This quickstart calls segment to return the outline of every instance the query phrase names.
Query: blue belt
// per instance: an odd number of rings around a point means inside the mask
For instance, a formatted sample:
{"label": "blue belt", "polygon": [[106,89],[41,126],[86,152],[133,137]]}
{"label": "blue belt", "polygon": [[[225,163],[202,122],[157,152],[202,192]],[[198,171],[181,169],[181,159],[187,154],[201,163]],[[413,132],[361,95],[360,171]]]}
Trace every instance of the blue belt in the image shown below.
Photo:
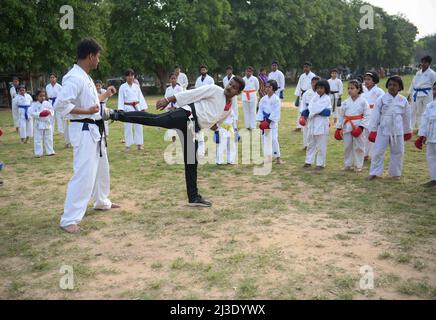
{"label": "blue belt", "polygon": [[49,98],[50,102],[51,101],[53,107],[55,103],[55,102],[57,98],[58,97],[53,97],[55,98]]}
{"label": "blue belt", "polygon": [[425,95],[429,95],[428,94],[430,90],[431,92],[432,88],[420,88],[418,89],[414,88],[414,92],[415,91],[413,98],[415,103],[417,101],[417,97],[419,92],[423,92]]}
{"label": "blue belt", "polygon": [[25,109],[25,119],[27,120],[29,119],[28,114],[28,110],[30,106],[31,105],[19,105],[18,108]]}
{"label": "blue belt", "polygon": [[270,114],[267,113],[263,111],[263,116],[265,121],[268,120],[269,120]]}

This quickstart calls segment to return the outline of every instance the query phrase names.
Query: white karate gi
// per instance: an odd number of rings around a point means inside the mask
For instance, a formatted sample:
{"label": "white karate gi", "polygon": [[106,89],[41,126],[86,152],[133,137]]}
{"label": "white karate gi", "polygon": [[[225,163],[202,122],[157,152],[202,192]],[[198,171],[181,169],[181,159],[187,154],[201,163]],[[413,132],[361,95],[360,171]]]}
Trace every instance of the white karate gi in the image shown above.
{"label": "white karate gi", "polygon": [[343,84],[341,80],[337,78],[332,80],[332,78],[328,80],[328,82],[330,86],[330,97],[332,106],[332,110],[334,110],[332,114],[334,118],[338,119],[339,111],[340,107],[337,106],[339,97],[341,97],[343,93]]}
{"label": "white karate gi", "polygon": [[285,85],[285,77],[283,73],[279,70],[276,71],[273,71],[268,74],[268,80],[274,80],[276,81],[278,85],[278,89],[275,93],[276,95],[280,97],[281,93],[283,92],[284,95]]}
{"label": "white karate gi", "polygon": [[181,86],[183,90],[187,90],[189,83],[188,78],[185,73],[180,72],[177,78],[177,83]]}
{"label": "white karate gi", "polygon": [[[100,113],[102,117],[104,110],[105,109],[107,108],[107,102],[109,98],[107,98],[103,101],[100,101]],[[104,121],[105,127],[105,135],[108,136],[109,136],[109,121]],[[97,92],[99,96],[106,93],[107,90],[103,88],[101,88],[100,91],[98,89]]]}
{"label": "white karate gi", "polygon": [[[197,78],[195,85],[196,90],[197,89],[204,86],[214,85],[215,84],[214,79],[207,74],[206,75],[203,79],[201,75]],[[205,149],[204,132],[205,131],[201,130],[197,134],[198,147],[198,151],[197,152],[199,157],[204,157],[205,155]]]}
{"label": "white karate gi", "polygon": [[417,124],[419,129],[419,122],[424,111],[427,105],[432,102],[433,98],[433,94],[432,89],[433,85],[436,81],[436,72],[429,68],[424,72],[419,70],[413,80],[408,93],[412,96],[412,110],[411,121],[412,129],[416,129],[415,128]]}
{"label": "white karate gi", "polygon": [[33,119],[29,113],[29,109],[33,101],[32,97],[29,94],[25,93],[25,96],[17,95],[13,101],[14,107],[18,109],[19,113],[19,128],[20,138],[23,139],[30,137],[33,137]]}
{"label": "white karate gi", "polygon": [[422,116],[420,123],[419,136],[423,136],[426,137],[427,155],[427,159],[430,175],[432,180],[436,182],[436,100],[427,105],[425,111]]}
{"label": "white karate gi", "polygon": [[215,84],[215,82],[213,78],[207,74],[206,75],[203,80],[201,74],[197,79],[195,84],[195,88],[199,88],[199,87],[207,85],[211,85]]}
{"label": "white karate gi", "polygon": [[[232,100],[232,108],[234,124],[234,128],[237,128],[237,122],[239,119],[239,113],[237,99],[238,101],[238,96],[234,96]],[[223,86],[225,89],[228,85],[230,81],[230,80],[234,78],[234,75],[231,75],[229,80],[228,76],[225,76],[223,79]]]}
{"label": "white karate gi", "polygon": [[[148,109],[148,106],[143,95],[139,86],[133,83],[131,86],[126,82],[120,86],[119,90],[118,99],[118,109],[126,112],[141,111]],[[124,123],[124,130],[125,146],[129,147],[134,144],[137,145],[143,145],[143,126],[139,124]],[[139,103],[134,107],[130,105],[126,105],[125,103],[132,103],[134,102]],[[132,134],[132,130],[134,131]]]}
{"label": "white karate gi", "polygon": [[[362,97],[368,102],[370,109],[370,116],[378,99],[386,93],[380,88],[376,85],[375,86],[370,89],[372,90],[368,90],[365,86],[366,89],[362,95],[360,96]],[[374,143],[370,142],[367,138],[365,141],[365,157],[372,156],[372,151]],[[367,128],[365,128],[365,133],[368,137],[369,133],[369,132]]]}
{"label": "white karate gi", "polygon": [[[300,117],[302,112],[308,109],[309,105],[309,104],[312,99],[316,94],[316,93],[312,88],[308,90],[303,94],[299,108],[300,115]],[[303,133],[303,146],[306,147],[308,146],[308,136],[307,123],[306,126],[302,127]]]}
{"label": "white karate gi", "polygon": [[[313,72],[309,72],[308,74],[304,73],[300,75],[295,92],[295,96],[299,97],[300,101],[300,106],[303,94],[308,90],[312,88],[311,82],[312,78],[316,76]],[[298,128],[302,128],[302,127],[299,123],[299,118],[298,116],[296,123],[296,127]]]}
{"label": "white karate gi", "polygon": [[395,97],[387,93],[378,99],[374,108],[371,114],[369,129],[370,132],[377,132],[377,137],[374,145],[370,171],[370,175],[377,176],[382,176],[384,168],[384,157],[386,149],[389,145],[391,152],[389,170],[390,177],[398,177],[402,175],[402,171],[404,154],[404,134],[412,132],[410,119],[411,115],[411,108],[406,98],[399,94]]}
{"label": "white karate gi", "polygon": [[[53,149],[53,130],[52,119],[55,113],[53,107],[49,101],[44,101],[41,103],[37,101],[32,103],[29,113],[35,120],[34,129],[34,154],[39,157],[43,156],[43,149],[45,145],[46,154],[49,155],[55,154],[55,151]],[[40,117],[39,114],[45,110],[49,111],[50,115],[46,117]]]}
{"label": "white karate gi", "polygon": [[12,113],[14,126],[15,128],[19,128],[19,111],[17,105],[16,106],[13,102],[15,98],[18,94],[18,89],[13,86],[10,88],[10,92],[12,104]]}
{"label": "white karate gi", "polygon": [[[53,107],[62,87],[60,84],[56,83],[54,86],[50,83],[46,85],[46,89],[47,97],[50,102]],[[66,129],[68,125],[67,121],[60,116],[60,114],[55,112],[55,116],[51,119],[53,127],[53,132],[55,128],[55,123],[57,123],[57,129],[58,133],[64,134],[65,130]]]}
{"label": "white karate gi", "polygon": [[[177,83],[175,87],[172,87],[172,85],[168,86],[165,93],[165,97],[168,98],[174,96],[175,96],[176,93],[182,92],[184,91],[182,86],[178,84]],[[166,136],[171,138],[173,137],[177,137],[178,135],[175,129],[170,129],[166,131]],[[166,110],[169,110],[173,108],[178,108],[181,106],[178,106],[177,102],[173,102],[175,103],[170,103],[166,108]]]}
{"label": "white karate gi", "polygon": [[315,94],[309,104],[308,108],[310,112],[307,125],[308,135],[308,145],[306,153],[306,164],[314,164],[316,159],[316,166],[324,167],[326,163],[326,156],[329,133],[329,118],[318,114],[326,109],[331,110],[331,104],[330,97],[325,94],[321,96]]}
{"label": "white karate gi", "polygon": [[246,85],[242,93],[242,100],[244,116],[244,120],[245,128],[250,129],[256,129],[256,118],[257,96],[258,91],[260,87],[258,79],[254,75],[249,78],[245,77],[243,79]]}
{"label": "white karate gi", "polygon": [[236,164],[236,154],[237,146],[235,141],[234,120],[234,113],[232,108],[231,112],[228,116],[219,127],[219,142],[220,142],[217,146],[217,152],[216,163],[220,165],[225,163],[232,164]]}
{"label": "white karate gi", "polygon": [[[97,124],[87,124],[75,122],[70,122],[69,127],[70,138],[73,149],[73,165],[74,173],[68,184],[64,210],[60,223],[63,227],[78,223],[84,218],[89,200],[93,197],[95,201],[94,208],[99,209],[110,209],[113,203],[109,200],[110,186],[109,166],[107,154],[106,146],[100,135]],[[100,112],[90,115],[71,114],[70,112],[76,107],[88,108],[95,105],[100,105],[98,94],[94,82],[88,74],[79,65],[75,65],[63,78],[63,87],[58,96],[55,106],[55,111],[60,112],[62,117],[66,117],[72,120],[83,119],[101,120]]]}
{"label": "white karate gi", "polygon": [[281,101],[279,97],[275,94],[270,97],[267,95],[262,98],[259,103],[259,109],[256,116],[256,121],[260,122],[264,120],[266,115],[270,121],[271,120],[270,126],[270,130],[265,130],[263,137],[263,144],[264,156],[267,157],[280,158],[280,146],[278,140],[278,128],[280,120],[281,112]]}
{"label": "white karate gi", "polygon": [[[354,127],[360,127],[367,128],[369,124],[370,110],[368,102],[360,96],[354,102],[352,98],[347,99],[343,104],[339,112],[338,122],[336,127],[343,130],[344,146],[344,163],[345,167],[352,167],[353,163],[356,169],[362,169],[365,155],[365,140],[367,140],[367,135],[364,130],[358,138],[353,137],[351,133]],[[364,118],[353,120],[346,117],[354,117],[356,116],[361,116]]]}

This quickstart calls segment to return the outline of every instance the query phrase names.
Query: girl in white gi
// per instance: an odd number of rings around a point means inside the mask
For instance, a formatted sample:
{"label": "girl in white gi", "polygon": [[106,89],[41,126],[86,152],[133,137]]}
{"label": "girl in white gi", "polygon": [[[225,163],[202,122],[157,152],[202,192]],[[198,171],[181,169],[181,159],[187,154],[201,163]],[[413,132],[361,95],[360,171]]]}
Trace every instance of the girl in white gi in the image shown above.
{"label": "girl in white gi", "polygon": [[280,146],[278,140],[278,128],[280,120],[281,110],[281,102],[279,97],[275,93],[278,89],[278,83],[274,80],[268,80],[265,86],[265,88],[267,95],[262,98],[259,103],[259,109],[255,120],[259,122],[259,127],[263,132],[263,146],[264,156],[269,163],[274,157],[279,165],[283,163],[280,159]]}
{"label": "girl in white gi", "polygon": [[33,119],[29,113],[29,109],[33,101],[32,97],[26,93],[26,88],[23,86],[19,86],[19,94],[15,98],[13,102],[15,106],[19,111],[19,131],[22,144],[28,142],[29,137],[33,137]]}
{"label": "girl in white gi", "polygon": [[383,175],[384,167],[384,158],[386,150],[389,145],[391,152],[389,170],[389,175],[398,180],[402,174],[404,151],[404,141],[409,141],[412,137],[412,132],[410,119],[411,113],[410,105],[405,97],[398,93],[404,89],[403,82],[401,76],[393,76],[388,79],[386,85],[388,92],[378,99],[370,118],[369,133],[369,140],[374,143],[370,172],[367,180],[373,180]]}
{"label": "girl in white gi", "polygon": [[[103,84],[101,80],[96,80],[95,83],[96,88],[99,96],[104,94],[107,90],[103,88]],[[102,116],[104,110],[107,106],[108,97],[105,100],[100,102],[100,112]],[[109,121],[106,121],[104,122],[105,126],[105,135],[108,136],[109,136]]]}
{"label": "girl in white gi", "polygon": [[[364,91],[362,97],[368,102],[370,109],[370,116],[373,110],[377,100],[384,95],[384,91],[380,88],[378,86],[379,81],[379,77],[378,73],[374,71],[366,72],[363,78],[366,90],[362,90]],[[374,144],[367,139],[365,139],[365,161],[368,160],[371,155],[372,149]],[[368,128],[365,128],[365,133],[367,137],[369,133]]]}
{"label": "girl in white gi", "polygon": [[216,165],[222,165],[226,162],[227,164],[234,165],[236,162],[236,151],[235,130],[234,126],[235,122],[233,108],[230,114],[224,120],[220,125],[217,131],[215,131],[214,141],[216,142],[217,146],[217,150]]}
{"label": "girl in white gi", "polygon": [[318,76],[316,76],[312,78],[311,83],[312,88],[308,90],[303,94],[300,105],[299,106],[300,117],[299,122],[300,125],[303,129],[303,141],[304,151],[306,151],[307,150],[308,140],[307,120],[309,116],[309,109],[308,111],[309,104],[312,99],[316,94],[315,90],[316,84],[320,79]]}
{"label": "girl in white gi", "polygon": [[43,90],[38,90],[35,95],[36,97],[36,102],[33,102],[29,110],[29,114],[35,119],[34,142],[34,149],[35,157],[39,158],[43,156],[43,149],[45,145],[46,154],[49,156],[55,155],[55,151],[53,149],[53,130],[52,119],[54,116],[54,110],[50,102],[46,100],[46,92]]}
{"label": "girl in white gi", "polygon": [[421,59],[421,70],[419,70],[413,80],[409,90],[409,95],[412,101],[412,110],[411,121],[412,129],[414,129],[417,123],[420,119],[427,105],[433,100],[433,96],[432,87],[434,82],[436,82],[436,72],[430,68],[432,62],[432,58],[430,56],[426,56]]}
{"label": "girl in white gi", "polygon": [[[232,101],[232,107],[234,123],[234,129],[237,131],[238,126],[237,123],[239,119],[238,105],[237,101],[238,97],[236,96],[235,96]],[[229,66],[226,67],[226,75],[223,79],[223,86],[225,89],[228,85],[230,81],[234,76],[233,71],[233,67],[229,65]]]}
{"label": "girl in white gi", "polygon": [[[418,149],[422,149],[424,143],[427,145],[427,159],[431,180],[423,186],[427,187],[436,187],[436,100],[428,104],[421,118],[419,133],[418,132],[419,137],[415,144]],[[436,98],[436,81],[433,85],[433,96]]]}
{"label": "girl in white gi", "polygon": [[[171,73],[169,78],[170,82],[170,86],[167,87],[165,94],[165,98],[168,98],[175,95],[176,94],[184,91],[182,87],[177,83],[177,76],[175,73]],[[166,134],[169,137],[171,137],[173,143],[176,141],[177,133],[174,129],[169,129]],[[179,107],[175,101],[174,103],[170,103],[166,108],[166,110],[174,110]]]}
{"label": "girl in white gi", "polygon": [[14,126],[16,130],[16,132],[19,132],[19,112],[18,108],[13,102],[16,96],[18,95],[19,91],[19,78],[17,77],[13,77],[13,84],[11,88],[10,87],[10,92],[12,104],[12,113]]}
{"label": "girl in white gi", "polygon": [[174,71],[176,75],[177,79],[177,83],[182,87],[183,91],[187,90],[189,83],[188,77],[187,77],[185,73],[181,72],[181,67],[180,65],[176,65],[174,68]]}
{"label": "girl in white gi", "polygon": [[273,61],[271,65],[271,71],[268,76],[268,80],[274,80],[277,82],[278,88],[276,91],[277,96],[278,95],[280,99],[284,99],[285,81],[285,77],[283,73],[279,70],[278,69],[279,66],[277,61]]}
{"label": "girl in white gi", "polygon": [[332,105],[332,112],[334,120],[334,124],[338,123],[337,122],[338,117],[339,113],[339,109],[341,106],[341,97],[343,93],[343,85],[342,81],[338,78],[338,70],[336,69],[332,69],[331,72],[331,77],[328,81],[330,86],[330,97]]}
{"label": "girl in white gi", "polygon": [[64,209],[60,224],[62,229],[70,233],[76,233],[80,231],[79,225],[85,214],[91,197],[95,199],[94,210],[107,210],[120,207],[109,200],[110,186],[110,178],[106,144],[104,137],[104,124],[100,112],[100,102],[113,95],[116,91],[114,87],[109,87],[105,94],[99,96],[89,72],[96,69],[99,63],[101,46],[93,39],[84,39],[79,44],[77,50],[78,63],[63,77],[63,87],[55,104],[55,111],[60,112],[63,117],[69,116],[70,122],[69,127],[71,143],[73,147],[73,175],[68,184]]}
{"label": "girl in white gi", "polygon": [[[300,76],[297,85],[295,92],[295,96],[297,96],[297,99],[295,103],[295,107],[299,107],[301,102],[302,97],[305,92],[311,88],[311,82],[312,78],[316,76],[311,70],[312,64],[309,62],[305,62],[303,66],[303,72]],[[301,131],[302,128],[300,124],[299,125],[299,121],[297,118],[297,125],[295,130],[293,131],[297,132]]]}
{"label": "girl in white gi", "polygon": [[245,128],[249,130],[256,128],[256,117],[257,97],[257,93],[259,89],[259,82],[257,78],[253,74],[254,68],[250,66],[246,68],[246,75],[243,79],[245,82],[245,87],[242,93],[242,100],[244,116],[244,120]]}
{"label": "girl in white gi", "polygon": [[[148,109],[148,106],[142,93],[140,87],[134,83],[135,72],[131,69],[127,69],[125,73],[126,83],[122,84],[119,89],[118,100],[118,109],[128,112],[137,111],[143,111]],[[143,150],[143,127],[137,124],[125,123],[124,126],[125,150],[128,152],[133,144],[137,145],[138,150]]]}
{"label": "girl in white gi", "polygon": [[339,115],[335,137],[338,140],[344,140],[345,157],[344,160],[344,171],[350,171],[354,161],[354,167],[356,172],[361,172],[363,167],[364,159],[364,152],[365,140],[367,140],[367,136],[364,131],[369,125],[370,110],[367,101],[360,96],[363,92],[362,83],[357,80],[351,80],[348,84],[348,93],[350,98],[345,101],[339,111]]}
{"label": "girl in white gi", "polygon": [[[55,74],[51,74],[50,77],[50,82],[51,83],[47,84],[46,89],[47,97],[50,102],[53,107],[55,103],[59,93],[62,88],[62,86],[58,83],[57,82],[57,77]],[[58,133],[63,134],[68,125],[65,119],[62,119],[59,113],[55,113],[55,117],[53,117],[52,119],[53,131],[55,127],[55,121],[57,124],[57,129]]]}
{"label": "girl in white gi", "polygon": [[308,134],[308,144],[304,168],[310,168],[315,162],[315,156],[316,158],[316,165],[318,170],[323,170],[326,164],[326,156],[329,131],[329,118],[331,114],[331,101],[329,96],[330,90],[329,83],[325,80],[319,80],[315,86],[316,94],[310,102],[308,107],[309,113],[307,126]]}

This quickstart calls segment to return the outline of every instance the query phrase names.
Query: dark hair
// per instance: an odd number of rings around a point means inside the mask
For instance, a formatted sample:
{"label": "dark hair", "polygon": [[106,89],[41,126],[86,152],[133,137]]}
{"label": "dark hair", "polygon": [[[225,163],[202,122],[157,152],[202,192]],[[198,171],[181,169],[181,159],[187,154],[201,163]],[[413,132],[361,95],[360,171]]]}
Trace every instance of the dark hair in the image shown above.
{"label": "dark hair", "polygon": [[86,38],[82,40],[78,43],[77,50],[77,57],[80,61],[86,58],[91,54],[95,55],[101,51],[102,49],[100,45],[95,39],[91,38]]}
{"label": "dark hair", "polygon": [[402,78],[398,75],[393,75],[395,76],[391,76],[387,81],[386,84],[386,88],[390,87],[389,86],[389,83],[392,81],[398,83],[400,87],[400,91],[402,91],[404,90],[404,86]]}
{"label": "dark hair", "polygon": [[239,92],[242,92],[244,90],[245,86],[245,82],[241,77],[237,76],[233,77],[232,80],[233,80],[239,84]]}
{"label": "dark hair", "polygon": [[363,75],[359,75],[355,78],[358,80],[363,83],[364,79]]}
{"label": "dark hair", "polygon": [[431,64],[432,62],[432,57],[430,56],[424,56],[421,60],[421,62],[425,62]]}
{"label": "dark hair", "polygon": [[26,89],[25,85],[22,84],[18,86],[19,91],[21,89],[25,89],[26,91]]}
{"label": "dark hair", "polygon": [[178,64],[177,63],[174,67],[174,69],[178,69],[177,68],[181,69],[181,66]]}
{"label": "dark hair", "polygon": [[225,70],[233,70],[233,67],[230,65],[228,65]]}
{"label": "dark hair", "polygon": [[177,78],[177,75],[173,72],[169,74],[169,79],[174,76]]}
{"label": "dark hair", "polygon": [[363,93],[363,87],[362,82],[358,81],[360,80],[354,79],[348,82],[349,85],[353,85],[354,86],[358,89],[358,93],[361,94]]}
{"label": "dark hair", "polygon": [[133,69],[130,68],[126,70],[124,74],[126,76],[135,75],[135,73]]}
{"label": "dark hair", "polygon": [[199,69],[199,70],[204,69],[202,68],[208,69],[206,65],[201,65]]}
{"label": "dark hair", "polygon": [[307,66],[312,67],[312,64],[310,62],[306,61],[303,65],[303,66]]}
{"label": "dark hair", "polygon": [[319,81],[322,79],[318,76],[314,76],[311,81],[311,82],[315,81]]}
{"label": "dark hair", "polygon": [[271,85],[274,92],[276,92],[278,89],[278,84],[276,80],[268,80],[267,83]]}
{"label": "dark hair", "polygon": [[436,86],[436,81],[433,85],[433,87]]}
{"label": "dark hair", "polygon": [[54,73],[50,73],[50,77],[53,76],[56,78],[57,78],[57,75]]}
{"label": "dark hair", "polygon": [[323,80],[319,80],[316,85],[315,88],[316,90],[319,87],[324,87],[325,89],[325,94],[330,94],[330,86],[328,82],[329,81]]}
{"label": "dark hair", "polygon": [[96,79],[95,84],[103,84],[101,80],[97,80]]}
{"label": "dark hair", "polygon": [[372,78],[372,79],[375,84],[378,84],[380,80],[379,81],[379,76],[377,72],[373,71],[368,71],[370,72],[365,73],[364,77],[367,76]]}
{"label": "dark hair", "polygon": [[275,65],[273,64],[279,65],[278,61],[274,60],[273,60],[271,64],[271,65]]}
{"label": "dark hair", "polygon": [[266,69],[262,67],[263,68],[260,68],[259,72],[261,73],[262,72],[266,70]]}
{"label": "dark hair", "polygon": [[13,82],[14,80],[18,80],[19,82],[19,78],[17,76],[13,76],[12,78]]}
{"label": "dark hair", "polygon": [[330,73],[336,72],[337,73],[338,73],[338,69],[334,68],[332,69],[331,69]]}
{"label": "dark hair", "polygon": [[34,95],[36,101],[36,99],[43,91],[45,93],[46,92],[45,89],[41,88],[40,87],[37,91],[36,89],[35,96]]}
{"label": "dark hair", "polygon": [[254,68],[251,66],[249,66],[245,69],[248,70],[253,71],[254,73]]}

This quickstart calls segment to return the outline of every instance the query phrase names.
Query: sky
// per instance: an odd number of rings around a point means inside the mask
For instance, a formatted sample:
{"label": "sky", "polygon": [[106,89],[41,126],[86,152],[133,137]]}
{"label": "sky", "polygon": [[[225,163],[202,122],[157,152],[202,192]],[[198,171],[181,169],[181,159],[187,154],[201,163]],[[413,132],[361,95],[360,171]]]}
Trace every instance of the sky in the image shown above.
{"label": "sky", "polygon": [[436,0],[367,0],[365,1],[375,6],[380,7],[390,14],[394,14],[403,13],[408,19],[408,20],[418,27],[419,33],[417,37],[420,38],[436,33]]}

